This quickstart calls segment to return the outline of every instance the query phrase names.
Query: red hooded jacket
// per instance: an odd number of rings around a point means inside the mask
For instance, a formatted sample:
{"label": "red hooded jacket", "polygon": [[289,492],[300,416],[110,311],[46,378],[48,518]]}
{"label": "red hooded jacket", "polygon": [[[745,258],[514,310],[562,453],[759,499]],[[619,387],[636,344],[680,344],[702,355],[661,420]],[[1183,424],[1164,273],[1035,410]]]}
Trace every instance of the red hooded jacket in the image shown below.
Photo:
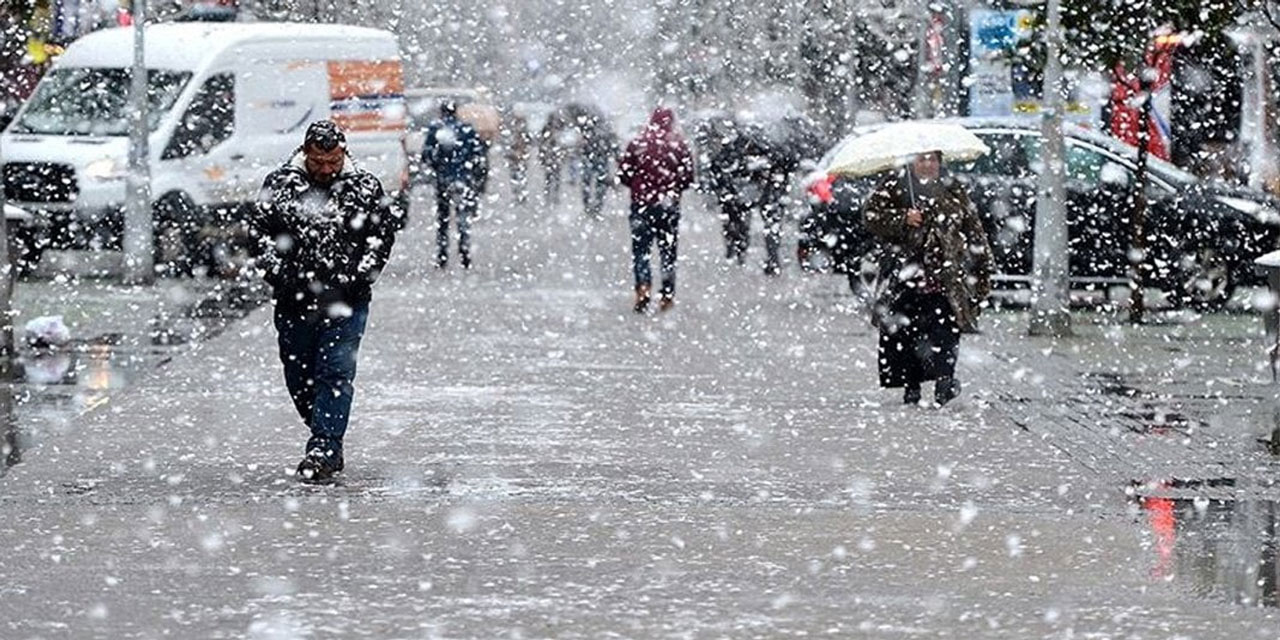
{"label": "red hooded jacket", "polygon": [[661,203],[678,204],[683,191],[691,185],[694,178],[693,161],[686,142],[674,129],[674,115],[670,109],[659,108],[654,110],[644,131],[629,143],[619,162],[619,178],[631,191],[632,202],[641,205],[649,205]]}

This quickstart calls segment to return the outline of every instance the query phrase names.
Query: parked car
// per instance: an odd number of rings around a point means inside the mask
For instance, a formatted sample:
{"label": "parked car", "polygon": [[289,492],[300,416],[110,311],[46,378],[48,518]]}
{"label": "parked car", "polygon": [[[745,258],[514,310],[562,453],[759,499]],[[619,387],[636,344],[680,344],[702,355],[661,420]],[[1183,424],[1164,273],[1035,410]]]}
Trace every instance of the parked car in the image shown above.
{"label": "parked car", "polygon": [[[378,177],[393,197],[407,192],[407,169],[403,142],[405,126],[401,64],[396,36],[386,31],[338,25],[263,23],[176,23],[148,25],[146,36],[150,138],[149,159],[158,264],[171,264],[180,272],[229,252],[222,250],[239,234],[245,205],[256,201],[263,179],[298,147],[308,123],[331,118],[347,131],[349,152],[358,164]],[[133,51],[133,29],[121,28],[93,32],[69,45],[0,137],[0,161],[6,198],[44,221],[48,235],[41,247],[118,249],[121,243],[129,137],[127,86]]]}
{"label": "parked car", "polygon": [[[1161,159],[1149,158],[1148,213],[1145,230],[1150,278],[1146,285],[1164,289],[1177,304],[1215,305],[1224,302],[1238,285],[1258,283],[1251,260],[1276,248],[1280,235],[1280,201],[1262,192],[1198,178]],[[1074,287],[1095,287],[1128,282],[1137,149],[1095,131],[1068,125],[1065,132],[1069,273]],[[1037,119],[951,119],[972,131],[992,149],[991,153],[973,162],[948,165],[948,169],[966,186],[982,218],[994,252],[998,284],[1007,287],[1027,286],[1032,270],[1037,175],[1041,138]],[[805,179],[811,207],[801,222],[801,251],[820,252],[830,256],[836,270],[858,275],[858,262],[874,245],[862,225],[861,208],[880,176],[853,179],[818,172]],[[862,127],[829,150],[819,166],[826,167],[843,146],[873,129]]]}

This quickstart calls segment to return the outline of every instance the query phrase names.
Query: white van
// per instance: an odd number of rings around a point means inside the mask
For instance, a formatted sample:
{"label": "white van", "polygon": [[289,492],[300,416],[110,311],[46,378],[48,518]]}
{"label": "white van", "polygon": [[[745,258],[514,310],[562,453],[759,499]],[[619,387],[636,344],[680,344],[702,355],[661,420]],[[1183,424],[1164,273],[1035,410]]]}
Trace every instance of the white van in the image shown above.
{"label": "white van", "polygon": [[[158,253],[179,248],[176,260],[191,263],[209,258],[208,232],[235,227],[246,203],[254,202],[265,176],[299,147],[308,124],[329,117],[347,132],[349,151],[357,165],[375,174],[400,204],[407,193],[403,75],[396,37],[387,31],[346,26],[284,23],[176,23],[147,26],[145,58],[149,76],[151,191],[154,205]],[[114,249],[120,247],[128,149],[127,97],[134,42],[131,28],[97,31],[74,42],[53,66],[0,138],[0,156],[6,198],[41,218],[49,245]]]}

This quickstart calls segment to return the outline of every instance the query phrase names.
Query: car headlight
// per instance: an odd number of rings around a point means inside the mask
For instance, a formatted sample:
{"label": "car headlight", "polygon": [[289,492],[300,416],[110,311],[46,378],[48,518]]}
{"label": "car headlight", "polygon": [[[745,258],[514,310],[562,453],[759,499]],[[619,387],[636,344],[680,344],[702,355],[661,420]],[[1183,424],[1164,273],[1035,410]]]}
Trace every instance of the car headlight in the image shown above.
{"label": "car headlight", "polygon": [[108,157],[93,161],[86,165],[83,171],[84,176],[91,179],[105,181],[123,179],[126,175],[126,166],[114,158]]}

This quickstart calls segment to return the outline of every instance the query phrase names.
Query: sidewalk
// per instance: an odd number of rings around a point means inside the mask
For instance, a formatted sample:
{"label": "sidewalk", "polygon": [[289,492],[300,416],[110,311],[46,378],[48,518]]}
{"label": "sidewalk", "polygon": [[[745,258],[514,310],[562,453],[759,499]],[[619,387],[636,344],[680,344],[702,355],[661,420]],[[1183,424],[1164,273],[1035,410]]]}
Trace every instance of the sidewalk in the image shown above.
{"label": "sidewalk", "polygon": [[[1252,439],[1263,433],[1270,388],[1254,361],[1246,317],[1214,317],[1187,327],[1080,326],[1080,337],[1058,343],[1022,337],[1026,318],[1011,312],[988,317],[985,334],[964,343],[965,397],[944,411],[902,407],[896,394],[875,388],[875,336],[835,278],[762,278],[755,262],[746,271],[720,264],[715,217],[693,205],[686,214],[678,308],[663,317],[630,314],[625,222],[616,199],[605,222],[586,223],[571,203],[559,211],[497,210],[476,225],[477,267],[472,273],[428,271],[422,202],[377,293],[362,354],[345,481],[334,487],[301,486],[289,476],[306,436],[283,391],[268,310],[262,308],[86,415],[71,436],[48,440],[0,481],[0,537],[10,545],[0,561],[0,636],[8,638],[332,638],[653,637],[1244,638],[1273,638],[1280,612],[1204,596],[1192,582],[1164,579],[1167,561],[1126,491],[1133,480],[1230,477],[1258,484],[1276,468]],[[1131,432],[1151,410],[1185,438]]]}

